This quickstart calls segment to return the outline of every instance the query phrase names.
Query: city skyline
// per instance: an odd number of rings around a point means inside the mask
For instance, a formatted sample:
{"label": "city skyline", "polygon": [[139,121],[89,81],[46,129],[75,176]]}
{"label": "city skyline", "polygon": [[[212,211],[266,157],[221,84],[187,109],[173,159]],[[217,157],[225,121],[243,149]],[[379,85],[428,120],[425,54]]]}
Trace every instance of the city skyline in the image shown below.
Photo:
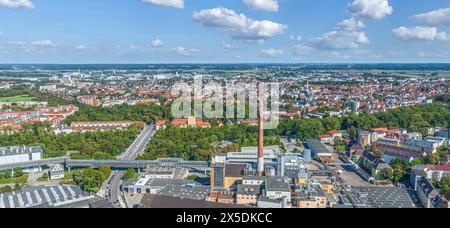
{"label": "city skyline", "polygon": [[448,47],[450,40],[450,5],[442,1],[425,1],[414,0],[407,3],[389,0],[339,0],[326,3],[306,0],[235,0],[231,1],[205,0],[194,1],[186,0],[139,0],[123,2],[97,1],[82,1],[0,0],[0,20],[4,22],[0,24],[0,63],[314,63],[387,63],[450,62],[450,51]]}

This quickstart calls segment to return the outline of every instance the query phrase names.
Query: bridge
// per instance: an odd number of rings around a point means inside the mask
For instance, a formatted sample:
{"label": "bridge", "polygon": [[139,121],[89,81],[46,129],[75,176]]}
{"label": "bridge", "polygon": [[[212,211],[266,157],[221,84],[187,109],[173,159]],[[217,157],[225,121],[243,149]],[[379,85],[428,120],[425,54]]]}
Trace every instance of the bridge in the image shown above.
{"label": "bridge", "polygon": [[107,166],[113,169],[126,169],[133,168],[137,169],[150,168],[185,168],[204,171],[208,169],[210,165],[208,161],[184,161],[183,159],[173,158],[166,159],[148,160],[141,160],[143,161],[135,160],[73,160],[68,157],[57,158],[45,159],[34,161],[4,165],[0,165],[0,171],[7,171],[12,170],[16,168],[27,169],[34,168],[42,166],[49,166],[55,164],[63,164],[67,169],[76,168],[85,168],[87,167],[98,168],[102,166]]}
{"label": "bridge", "polygon": [[143,168],[179,168],[198,169],[202,169],[209,168],[209,162],[205,161],[185,161],[182,159],[158,159],[156,160],[145,160],[141,161],[137,160],[66,160],[65,164],[67,168],[81,168],[88,167],[97,168],[101,166],[107,166],[113,169],[121,169],[136,168],[134,169]]}

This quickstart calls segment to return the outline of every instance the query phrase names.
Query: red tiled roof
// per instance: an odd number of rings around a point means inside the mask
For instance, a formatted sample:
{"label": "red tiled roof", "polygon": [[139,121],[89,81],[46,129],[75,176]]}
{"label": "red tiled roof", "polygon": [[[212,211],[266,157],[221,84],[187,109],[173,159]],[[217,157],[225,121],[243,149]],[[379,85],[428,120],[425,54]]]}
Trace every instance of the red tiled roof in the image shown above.
{"label": "red tiled roof", "polygon": [[386,128],[375,128],[371,130],[374,130],[372,131],[381,132],[386,132],[390,131]]}
{"label": "red tiled roof", "polygon": [[435,170],[442,171],[450,172],[450,165],[437,165],[435,168]]}
{"label": "red tiled roof", "polygon": [[166,122],[166,120],[160,120],[156,122],[156,126],[163,126]]}
{"label": "red tiled roof", "polygon": [[186,119],[175,119],[170,123],[174,126],[176,126],[187,125],[188,124],[188,120]]}
{"label": "red tiled roof", "polygon": [[197,122],[196,125],[198,127],[211,127],[210,123],[208,122]]}
{"label": "red tiled roof", "polygon": [[325,134],[318,137],[322,138],[320,139],[331,138],[332,138],[332,135],[328,134]]}

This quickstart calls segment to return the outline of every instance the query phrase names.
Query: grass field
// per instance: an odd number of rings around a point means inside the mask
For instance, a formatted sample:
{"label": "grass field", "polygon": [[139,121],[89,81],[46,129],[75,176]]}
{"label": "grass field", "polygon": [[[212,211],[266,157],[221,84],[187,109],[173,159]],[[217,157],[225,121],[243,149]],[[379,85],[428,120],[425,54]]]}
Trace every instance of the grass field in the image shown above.
{"label": "grass field", "polygon": [[34,100],[36,98],[34,97],[17,96],[15,97],[0,97],[0,102],[29,102]]}

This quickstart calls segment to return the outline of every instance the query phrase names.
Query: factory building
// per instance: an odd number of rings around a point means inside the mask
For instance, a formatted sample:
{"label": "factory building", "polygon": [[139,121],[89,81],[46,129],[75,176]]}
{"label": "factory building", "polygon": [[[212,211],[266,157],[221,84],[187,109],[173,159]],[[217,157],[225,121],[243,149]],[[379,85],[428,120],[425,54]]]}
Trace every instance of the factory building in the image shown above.
{"label": "factory building", "polygon": [[[0,165],[7,165],[11,164],[27,162],[32,161],[42,160],[43,155],[43,151],[41,147],[39,146],[32,147],[20,146],[13,146],[11,147],[4,147],[0,148]],[[29,172],[40,171],[41,167],[35,167],[37,168],[33,168],[25,170],[23,171]]]}

